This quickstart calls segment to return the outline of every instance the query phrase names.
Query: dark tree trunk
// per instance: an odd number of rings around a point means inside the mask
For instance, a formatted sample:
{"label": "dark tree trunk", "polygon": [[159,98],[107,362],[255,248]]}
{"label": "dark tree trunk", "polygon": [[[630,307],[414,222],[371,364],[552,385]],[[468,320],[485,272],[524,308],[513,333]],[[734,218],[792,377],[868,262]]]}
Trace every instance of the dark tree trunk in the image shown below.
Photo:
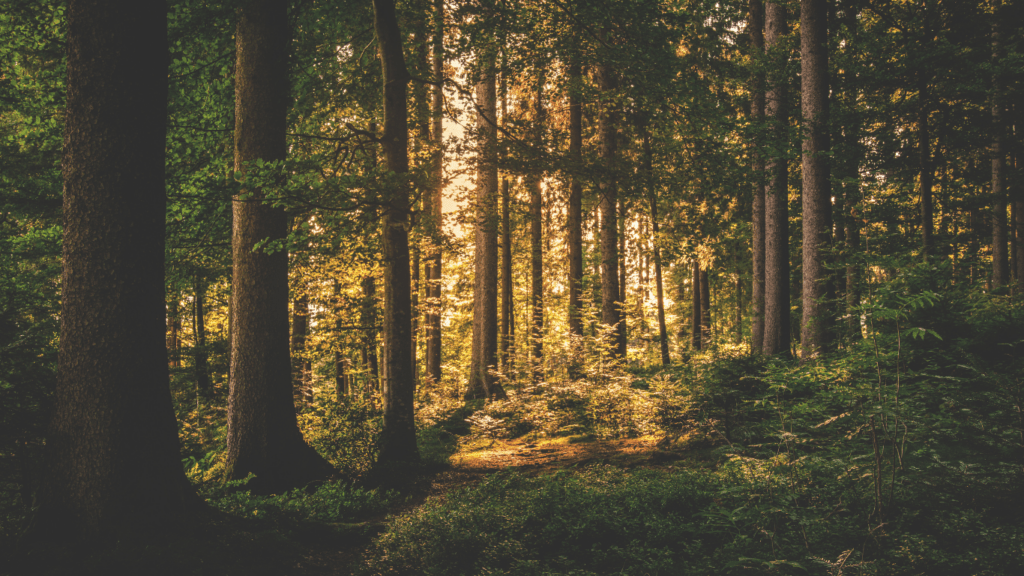
{"label": "dark tree trunk", "polygon": [[[512,245],[514,241],[512,236],[510,212],[511,208],[510,183],[506,174],[502,181],[501,204],[501,229],[502,241],[501,246],[502,252],[501,259],[501,362],[506,371],[511,367],[511,361],[510,352],[513,348],[514,330],[514,303],[513,296],[514,284],[512,274]],[[507,72],[502,70],[500,87],[501,109],[501,121],[504,125],[508,119],[507,104]],[[503,53],[503,64],[505,57]]]}
{"label": "dark tree trunk", "polygon": [[167,344],[169,357],[169,363],[170,367],[181,368],[180,347],[180,341],[181,325],[179,296],[176,292],[168,305],[168,322],[170,333]]}
{"label": "dark tree trunk", "polygon": [[701,284],[701,273],[699,261],[694,259],[692,265],[692,297],[691,320],[691,345],[694,350],[698,350],[702,349],[702,325]]}
{"label": "dark tree trunk", "polygon": [[700,286],[700,324],[702,336],[702,342],[706,345],[710,343],[712,331],[711,324],[710,291],[709,274],[707,269],[701,269],[699,274]]}
{"label": "dark tree trunk", "polygon": [[206,337],[204,304],[206,289],[205,279],[197,275],[195,282],[194,321],[195,347],[194,355],[196,384],[197,390],[201,395],[207,396],[212,393],[212,389],[208,366],[208,351],[206,345]]}
{"label": "dark tree trunk", "polygon": [[740,265],[739,250],[736,253],[736,277],[734,286],[736,302],[734,323],[735,329],[734,343],[738,345],[742,343],[743,333],[743,284]]}
{"label": "dark tree trunk", "polygon": [[[753,352],[758,353],[762,352],[764,333],[765,279],[765,165],[764,158],[760,150],[761,142],[755,138],[752,155],[753,187],[752,216],[752,303],[751,347]],[[761,0],[749,0],[749,35],[755,57],[761,57],[764,52],[764,8]],[[751,94],[751,119],[757,129],[763,122],[765,109],[764,74],[760,72],[753,75]]]}
{"label": "dark tree trunk", "polygon": [[477,128],[480,139],[476,196],[476,234],[473,336],[473,342],[469,380],[466,398],[503,398],[506,394],[491,372],[496,367],[497,359],[497,213],[496,209],[498,185],[495,74],[493,54],[481,57],[482,75],[476,87],[477,113]]}
{"label": "dark tree trunk", "polygon": [[306,340],[309,326],[309,308],[307,296],[300,296],[293,300],[291,343],[293,390],[293,398],[297,403],[307,401],[307,394],[309,365],[305,357]]}
{"label": "dark tree trunk", "polygon": [[614,174],[616,166],[618,115],[610,97],[617,86],[614,69],[606,63],[597,67],[597,78],[598,88],[605,94],[599,117],[599,153],[603,169],[605,173],[599,186],[600,200],[601,249],[602,323],[612,330],[612,337],[607,344],[611,354],[615,357],[624,359],[626,355],[625,334],[622,328],[619,301],[620,296],[618,270],[617,213],[618,195]]}
{"label": "dark tree trunk", "polygon": [[388,171],[398,177],[397,185],[386,193],[383,232],[384,270],[384,307],[383,340],[385,377],[382,387],[384,422],[379,442],[381,463],[418,460],[414,414],[415,379],[412,370],[412,348],[410,274],[410,254],[407,227],[410,208],[409,185],[405,180],[408,170],[408,128],[406,96],[409,77],[404,60],[401,33],[399,29],[393,0],[373,0],[374,22],[383,74],[384,94],[383,112],[384,118],[382,146]]}
{"label": "dark tree trunk", "polygon": [[1012,191],[1014,199],[1014,215],[1013,219],[1015,240],[1014,244],[1015,250],[1015,256],[1014,260],[1016,271],[1016,292],[1018,296],[1024,296],[1024,188],[1020,180],[1017,149],[1013,149],[1011,153],[1011,169],[1017,177],[1016,183]]}
{"label": "dark tree trunk", "polygon": [[922,70],[918,73],[921,74],[919,90],[918,117],[919,180],[921,208],[921,229],[922,254],[926,259],[933,249],[933,171],[930,144],[929,115],[929,93],[926,72]]}
{"label": "dark tree trunk", "polygon": [[830,149],[828,134],[829,96],[826,0],[801,0],[801,74],[803,129],[802,159],[803,245],[802,255],[803,267],[801,358],[806,360],[817,356],[829,348],[831,339],[830,282],[825,262],[832,236],[831,188],[828,156]]}
{"label": "dark tree trunk", "polygon": [[[993,262],[992,287],[997,288],[1008,285],[1010,280],[1007,245],[1007,204],[1004,138],[1005,130],[1002,90],[1002,82],[998,70],[993,76],[993,85],[991,111],[992,119],[991,170],[992,205],[991,225],[992,229],[992,258]],[[998,19],[1001,15],[999,7],[1002,3],[997,0],[993,2],[996,11],[992,29],[992,54],[993,62],[997,67],[1001,62],[1001,26]]]}
{"label": "dark tree trunk", "polygon": [[165,342],[164,261],[165,206],[164,167],[168,57],[166,4],[72,0],[67,13],[67,96],[63,159],[63,260],[58,379],[53,416],[45,448],[47,465],[29,537],[44,542],[84,539],[110,542],[157,533],[175,527],[201,505],[182,470],[176,424],[170,395]]}
{"label": "dark tree trunk", "polygon": [[665,316],[661,253],[658,244],[659,227],[657,209],[657,199],[656,194],[652,192],[651,197],[651,214],[654,243],[653,247],[657,303],[657,309],[659,329],[659,340],[662,365],[667,367],[670,363],[669,346]]}
{"label": "dark tree trunk", "polygon": [[[426,355],[426,375],[429,381],[436,383],[441,381],[441,308],[442,236],[441,232],[443,192],[443,87],[439,84],[432,89],[432,138],[435,148],[433,163],[430,202],[424,211],[428,215],[426,229],[431,241],[431,251],[427,257],[426,270],[428,310],[426,317],[427,350]],[[440,82],[443,77],[444,51],[443,42],[444,20],[444,0],[434,0],[434,30],[432,60],[433,74],[436,82]]]}
{"label": "dark tree trunk", "polygon": [[[789,281],[788,180],[787,162],[784,153],[769,158],[766,170],[768,181],[766,188],[765,218],[765,323],[762,350],[766,355],[790,354],[789,342],[790,338]],[[768,92],[766,96],[766,115],[770,124],[770,135],[775,149],[788,149],[787,134],[788,118],[787,97],[788,78],[779,76],[785,68],[784,64],[786,57],[778,45],[787,32],[788,28],[786,7],[777,3],[769,2],[766,9],[766,48],[772,52],[771,58],[778,61],[773,66],[776,76],[770,79]]]}
{"label": "dark tree trunk", "polygon": [[362,291],[362,300],[360,314],[360,323],[363,330],[363,344],[361,352],[362,363],[364,370],[368,370],[370,380],[367,387],[371,390],[377,390],[380,376],[377,348],[377,308],[375,279],[371,274],[362,279],[361,283]]}
{"label": "dark tree trunk", "polygon": [[349,362],[347,357],[343,352],[343,345],[341,337],[342,331],[342,312],[344,305],[339,282],[336,278],[333,282],[333,298],[332,302],[335,314],[334,354],[336,399],[340,401],[351,393],[350,387]]}
{"label": "dark tree trunk", "polygon": [[[543,380],[543,343],[544,319],[543,239],[542,234],[543,201],[541,191],[542,172],[535,170],[529,175],[531,236],[531,309],[532,313],[531,348],[533,378],[535,382]],[[545,118],[542,95],[544,77],[542,73],[537,80],[534,120],[534,145],[538,147],[542,145],[543,125]]]}
{"label": "dark tree trunk", "polygon": [[571,163],[571,169],[567,216],[567,238],[569,261],[568,287],[569,291],[568,314],[569,330],[571,334],[578,336],[583,335],[581,291],[583,276],[582,230],[582,186],[579,172],[582,168],[582,110],[580,94],[582,79],[581,66],[575,59],[570,66],[569,109],[569,159]]}
{"label": "dark tree trunk", "polygon": [[[283,250],[270,254],[253,248],[259,242],[286,238],[288,222],[284,210],[264,203],[264,190],[248,189],[244,200],[238,197],[233,202],[233,337],[231,354],[232,376],[228,410],[227,474],[230,479],[244,478],[254,472],[261,489],[278,490],[328,476],[334,469],[305,442],[296,422],[290,373],[288,310],[288,256]],[[249,163],[257,160],[276,161],[285,159],[288,94],[287,50],[288,46],[287,3],[282,0],[258,0],[244,4],[239,10],[236,32],[236,70],[235,168],[244,174],[249,170]]]}

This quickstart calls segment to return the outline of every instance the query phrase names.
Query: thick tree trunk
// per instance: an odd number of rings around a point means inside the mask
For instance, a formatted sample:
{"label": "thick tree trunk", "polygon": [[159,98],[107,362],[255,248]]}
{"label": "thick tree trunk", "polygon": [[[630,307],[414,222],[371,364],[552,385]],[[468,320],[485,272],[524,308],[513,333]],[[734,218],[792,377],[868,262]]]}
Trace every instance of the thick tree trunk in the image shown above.
{"label": "thick tree trunk", "polygon": [[293,395],[294,400],[298,403],[307,401],[307,395],[309,364],[305,357],[306,340],[309,326],[309,306],[307,297],[303,295],[294,299],[293,304],[291,340]]}
{"label": "thick tree trunk", "polygon": [[[231,356],[232,374],[228,411],[227,476],[236,480],[254,472],[261,489],[276,490],[303,484],[330,475],[334,469],[305,442],[297,425],[291,389],[288,314],[288,256],[283,250],[270,254],[252,248],[259,242],[286,238],[288,221],[284,210],[264,203],[264,190],[248,189],[245,198],[235,198],[233,208],[233,336]],[[282,0],[256,0],[241,6],[236,31],[236,86],[235,155],[236,170],[245,174],[254,160],[277,161],[285,159],[288,94],[287,57],[288,42],[287,3]]]}
{"label": "thick tree trunk", "polygon": [[476,97],[478,109],[477,125],[480,141],[476,195],[476,242],[474,266],[475,274],[474,296],[473,341],[469,379],[466,398],[503,398],[506,394],[491,372],[497,366],[497,230],[498,219],[496,210],[498,186],[495,74],[494,72],[494,55],[481,56],[482,76],[476,86]]}
{"label": "thick tree trunk", "polygon": [[443,78],[444,52],[444,0],[434,0],[434,31],[432,57],[433,76],[438,83],[432,89],[432,140],[435,147],[433,162],[430,203],[425,210],[428,216],[426,229],[431,241],[431,251],[427,258],[426,268],[428,308],[429,312],[426,316],[427,329],[426,374],[429,381],[436,383],[441,381],[441,338],[442,240],[443,166],[443,87],[440,83]]}
{"label": "thick tree trunk", "polygon": [[[787,162],[784,154],[778,154],[768,159],[765,212],[765,323],[762,350],[766,355],[790,354],[789,268],[788,239],[788,179]],[[774,2],[768,2],[766,9],[766,48],[772,52],[771,58],[778,61],[773,67],[776,77],[771,78],[766,99],[766,116],[771,125],[770,132],[774,148],[783,150],[788,148],[787,135],[788,120],[787,95],[788,78],[776,76],[784,69],[785,55],[778,46],[788,29],[786,7]]]}
{"label": "thick tree trunk", "polygon": [[379,442],[380,450],[379,463],[419,460],[414,415],[415,378],[412,369],[412,345],[410,277],[410,254],[407,227],[410,209],[409,184],[405,179],[408,172],[408,115],[406,96],[409,77],[404,60],[401,31],[398,26],[393,0],[373,0],[374,22],[383,74],[384,96],[383,110],[384,122],[382,144],[387,170],[398,178],[396,186],[386,192],[383,229],[384,273],[384,308],[383,341],[385,376],[382,387],[384,422]]}
{"label": "thick tree trunk", "polygon": [[691,325],[691,346],[693,350],[698,350],[702,349],[702,328],[701,281],[701,274],[699,261],[694,259],[692,263],[692,273],[691,286],[692,290]]}
{"label": "thick tree trunk", "polygon": [[[752,155],[753,188],[752,211],[752,299],[751,348],[754,353],[760,353],[763,349],[765,293],[765,166],[764,157],[761,152],[761,142],[755,138]],[[749,24],[748,31],[754,55],[759,58],[764,53],[764,8],[761,0],[749,0]],[[763,123],[765,108],[764,79],[763,73],[756,73],[751,80],[751,119],[757,129]]]}
{"label": "thick tree trunk", "polygon": [[[993,262],[992,285],[993,289],[1008,285],[1010,280],[1007,245],[1007,205],[1004,136],[1006,130],[1004,116],[1001,78],[998,71],[993,76],[993,85],[991,111],[992,122],[991,169],[992,208],[991,220],[992,232],[992,258]],[[1001,60],[1001,26],[999,21],[1001,0],[993,0],[996,19],[993,23],[992,34],[992,55],[993,63],[998,66]]]}
{"label": "thick tree trunk", "polygon": [[568,310],[569,333],[580,337],[583,333],[581,290],[583,276],[582,227],[582,185],[579,172],[582,168],[582,110],[580,94],[582,79],[581,67],[578,61],[573,61],[570,66],[569,109],[569,157],[571,168],[569,194],[567,210],[567,238],[569,262],[568,287],[569,291]]}
{"label": "thick tree trunk", "polygon": [[81,539],[116,542],[123,536],[133,538],[170,529],[201,505],[182,470],[176,425],[170,395],[165,341],[164,264],[165,199],[164,162],[167,104],[167,16],[165,3],[72,0],[67,13],[67,96],[63,160],[63,260],[58,379],[53,416],[45,448],[47,465],[29,538],[47,542]]}
{"label": "thick tree trunk", "polygon": [[620,296],[618,272],[617,213],[618,196],[614,173],[616,166],[618,115],[610,98],[610,93],[616,89],[617,83],[614,70],[607,63],[597,66],[597,81],[599,90],[607,94],[601,106],[598,131],[599,135],[599,153],[605,173],[599,186],[600,197],[601,275],[602,324],[613,331],[607,346],[612,356],[624,359],[626,355],[625,335],[621,325]]}
{"label": "thick tree trunk", "polygon": [[194,356],[196,385],[198,392],[205,396],[211,395],[212,389],[208,366],[208,353],[206,340],[205,317],[204,303],[206,290],[206,285],[204,279],[197,275],[195,282],[194,318],[195,350]]}
{"label": "thick tree trunk", "polygon": [[803,268],[801,358],[805,360],[816,357],[830,348],[831,336],[831,300],[829,274],[826,268],[826,256],[829,250],[832,236],[832,221],[830,171],[828,156],[830,149],[828,133],[829,97],[826,0],[801,0],[801,74],[803,129],[802,159],[803,247],[802,254]]}

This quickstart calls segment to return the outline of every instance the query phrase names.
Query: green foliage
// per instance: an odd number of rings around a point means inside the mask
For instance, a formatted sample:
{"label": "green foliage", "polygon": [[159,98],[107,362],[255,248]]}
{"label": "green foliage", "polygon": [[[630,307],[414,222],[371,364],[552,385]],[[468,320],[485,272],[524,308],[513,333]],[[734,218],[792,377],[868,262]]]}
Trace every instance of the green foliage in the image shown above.
{"label": "green foliage", "polygon": [[377,459],[377,440],[383,424],[382,413],[375,399],[353,396],[339,400],[329,392],[317,396],[312,405],[304,406],[298,415],[298,421],[307,442],[334,465],[337,469],[346,474],[354,474],[367,471]]}
{"label": "green foliage", "polygon": [[366,518],[383,513],[388,507],[403,501],[396,492],[357,487],[346,481],[336,481],[326,482],[314,488],[299,488],[277,495],[253,495],[244,487],[251,478],[219,484],[204,494],[208,503],[217,509],[240,517],[260,519],[283,515],[296,519],[330,523],[349,522]]}

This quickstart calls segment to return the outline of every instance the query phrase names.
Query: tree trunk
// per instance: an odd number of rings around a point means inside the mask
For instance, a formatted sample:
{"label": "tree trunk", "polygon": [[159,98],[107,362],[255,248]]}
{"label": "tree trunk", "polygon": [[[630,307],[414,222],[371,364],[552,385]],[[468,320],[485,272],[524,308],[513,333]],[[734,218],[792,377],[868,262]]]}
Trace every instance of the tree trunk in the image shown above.
{"label": "tree trunk", "polygon": [[617,212],[618,196],[614,172],[616,168],[617,136],[618,115],[610,98],[617,85],[614,69],[606,64],[597,66],[597,78],[598,88],[605,94],[599,117],[599,153],[605,174],[600,182],[601,256],[602,263],[601,278],[602,322],[611,332],[611,337],[607,345],[611,356],[624,359],[626,355],[625,333],[622,329],[619,301],[620,297],[618,269]]}
{"label": "tree trunk", "polygon": [[670,363],[669,346],[665,316],[661,253],[658,243],[659,229],[657,207],[657,195],[651,191],[651,216],[653,236],[653,246],[658,318],[659,328],[659,340],[662,365],[667,367]]}
{"label": "tree trunk", "polygon": [[803,269],[801,358],[805,360],[816,357],[829,348],[831,339],[831,301],[829,275],[825,265],[832,234],[832,223],[830,169],[828,158],[830,152],[828,119],[829,103],[827,16],[825,0],[801,0],[801,72],[803,131],[802,158],[803,248],[802,253]]}
{"label": "tree trunk", "polygon": [[[621,341],[620,346],[623,350],[627,350],[628,342],[627,309],[627,242],[628,224],[626,200],[620,196],[618,206],[619,215],[618,219],[619,263],[619,295],[618,299],[620,312],[620,320],[618,336]],[[626,357],[625,351],[622,357]]]}
{"label": "tree trunk", "polygon": [[179,295],[175,291],[168,305],[168,322],[170,333],[167,344],[170,361],[169,362],[169,367],[180,368],[181,364],[180,353],[180,337],[181,329],[180,306]]}
{"label": "tree trunk", "polygon": [[[543,201],[541,191],[542,172],[534,169],[528,176],[528,186],[530,193],[531,247],[531,302],[532,320],[531,341],[532,371],[534,383],[543,380],[543,341],[544,321],[543,240],[542,233]],[[544,77],[541,73],[537,80],[535,99],[534,128],[534,145],[538,147],[542,145],[543,127],[545,116],[542,97]]]}
{"label": "tree trunk", "polygon": [[[288,258],[285,250],[270,254],[253,248],[259,242],[286,238],[288,221],[284,210],[264,203],[264,190],[250,189],[233,201],[233,337],[231,354],[232,376],[229,401],[226,475],[231,479],[245,478],[251,472],[257,476],[259,489],[274,491],[306,483],[330,475],[334,469],[305,442],[297,425],[291,389],[288,314]],[[243,5],[239,10],[236,32],[236,70],[235,169],[245,174],[254,160],[277,161],[285,159],[288,94],[287,50],[288,46],[287,3],[282,0],[257,0]]]}
{"label": "tree trunk", "polygon": [[477,128],[480,140],[480,150],[476,194],[476,242],[474,268],[475,272],[474,296],[473,341],[469,380],[466,399],[485,398],[505,398],[505,393],[491,372],[497,365],[497,216],[496,209],[498,186],[496,107],[494,54],[481,56],[482,76],[476,85],[477,117]]}
{"label": "tree trunk", "polygon": [[740,270],[739,253],[737,250],[736,255],[736,277],[734,286],[736,302],[734,324],[735,322],[735,331],[734,342],[737,346],[742,343],[743,333],[743,285],[742,276]]}
{"label": "tree trunk", "polygon": [[1011,164],[1010,168],[1017,177],[1016,185],[1012,189],[1014,200],[1014,236],[1016,279],[1016,292],[1018,296],[1024,296],[1024,187],[1020,181],[1017,150],[1013,149],[1011,153]]}
{"label": "tree trunk", "polygon": [[929,94],[926,73],[923,69],[920,73],[918,121],[919,155],[919,178],[921,209],[921,228],[922,254],[926,259],[930,254],[933,247],[933,171],[931,159],[929,122]]}
{"label": "tree trunk", "polygon": [[435,147],[433,162],[430,202],[424,211],[428,216],[426,229],[431,242],[431,251],[427,258],[426,268],[428,312],[426,319],[427,350],[426,355],[426,376],[430,382],[438,383],[441,379],[441,345],[442,232],[443,176],[443,88],[440,83],[443,78],[444,52],[443,40],[444,22],[444,0],[434,0],[434,29],[432,58],[433,78],[439,83],[432,89],[432,140]]}
{"label": "tree trunk", "polygon": [[700,293],[700,324],[702,336],[702,341],[705,346],[710,343],[712,334],[710,300],[710,293],[709,274],[707,268],[702,268],[699,273]]}
{"label": "tree trunk", "polygon": [[[763,350],[765,294],[765,168],[764,157],[761,152],[761,142],[755,138],[752,155],[753,187],[752,216],[752,303],[751,348],[753,353],[759,353]],[[749,0],[749,35],[755,57],[762,57],[764,52],[764,8],[761,0]],[[751,119],[757,129],[763,124],[765,109],[764,74],[759,72],[752,77],[751,102]]]}
{"label": "tree trunk", "polygon": [[164,173],[168,57],[166,4],[73,0],[67,11],[67,95],[63,159],[63,261],[58,378],[53,416],[45,448],[47,465],[29,538],[52,543],[55,538],[96,540],[113,543],[124,537],[152,536],[176,526],[201,504],[182,470],[176,424],[170,395],[165,340],[164,263],[165,205]]}
{"label": "tree trunk", "polygon": [[702,350],[702,325],[701,284],[701,274],[699,261],[695,258],[692,263],[692,297],[691,320],[691,345],[693,350]]}
{"label": "tree trunk", "polygon": [[362,299],[360,315],[360,324],[363,330],[363,344],[361,353],[363,368],[369,372],[368,390],[376,391],[378,387],[378,381],[380,376],[377,349],[377,310],[375,277],[368,275],[361,280],[362,294]]}
{"label": "tree trunk", "polygon": [[383,340],[385,375],[382,387],[384,422],[379,442],[380,450],[379,463],[418,460],[414,414],[415,379],[412,370],[412,346],[410,276],[410,254],[407,227],[410,208],[408,174],[408,126],[406,96],[409,77],[404,60],[401,31],[398,26],[393,0],[373,0],[375,29],[383,74],[384,97],[383,110],[384,121],[382,146],[388,171],[398,178],[396,186],[386,192],[383,232],[384,270],[384,307]]}
{"label": "tree trunk", "polygon": [[[510,184],[506,173],[502,179],[501,206],[502,247],[501,277],[501,362],[506,372],[510,369],[512,361],[510,355],[514,342],[514,304],[513,293],[514,287],[512,267],[512,245],[514,241],[512,236],[510,212],[511,207]],[[507,124],[508,115],[507,106],[507,73],[503,68],[500,87],[501,109],[501,121],[503,125]],[[505,57],[503,53],[503,63]]]}
{"label": "tree trunk", "polygon": [[293,304],[291,343],[293,390],[293,398],[298,404],[307,400],[307,385],[308,363],[305,357],[306,341],[309,323],[309,307],[307,297],[303,295],[294,299]]}
{"label": "tree trunk", "polygon": [[[769,178],[766,189],[765,217],[765,323],[762,350],[766,355],[789,354],[790,333],[788,227],[788,174],[785,154],[781,153],[769,158],[766,173]],[[770,79],[768,92],[766,96],[766,116],[770,124],[770,137],[775,148],[783,150],[788,149],[787,134],[788,119],[787,98],[788,78],[778,76],[785,68],[786,56],[779,45],[788,30],[786,7],[774,2],[768,2],[766,10],[766,48],[770,51],[776,76]]]}
{"label": "tree trunk", "polygon": [[583,276],[582,230],[582,186],[579,172],[582,168],[582,106],[579,92],[582,82],[581,66],[576,59],[570,64],[569,109],[569,159],[571,163],[570,185],[567,212],[567,238],[569,262],[568,288],[569,292],[568,311],[568,319],[570,335],[583,336],[581,291]]}
{"label": "tree trunk", "polygon": [[205,281],[201,276],[197,275],[195,282],[194,321],[195,346],[194,357],[196,384],[197,390],[201,395],[208,396],[212,393],[212,388],[209,375],[208,362],[208,352],[206,346],[206,337],[204,304],[206,289]]}
{"label": "tree trunk", "polygon": [[[993,289],[1008,285],[1010,281],[1007,245],[1007,205],[1004,138],[1005,128],[1001,79],[998,70],[993,74],[993,86],[991,110],[992,123],[991,173],[992,203],[991,224],[992,228],[992,258],[993,262],[992,283]],[[992,31],[992,50],[993,64],[997,66],[1001,63],[1001,26],[999,21],[1001,0],[994,0],[995,14]]]}

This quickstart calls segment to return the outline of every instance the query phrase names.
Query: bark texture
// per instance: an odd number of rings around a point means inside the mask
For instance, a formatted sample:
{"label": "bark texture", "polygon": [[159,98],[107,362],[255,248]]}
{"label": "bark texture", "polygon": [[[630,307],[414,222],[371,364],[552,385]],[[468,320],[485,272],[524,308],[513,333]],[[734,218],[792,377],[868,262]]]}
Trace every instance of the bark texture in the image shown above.
{"label": "bark texture", "polygon": [[95,1],[73,0],[67,12],[67,100],[63,159],[63,258],[58,379],[53,417],[46,444],[47,465],[30,534],[50,543],[56,538],[114,541],[175,527],[200,503],[183,472],[169,386],[164,330],[164,223],[165,215],[164,156],[167,104],[167,14],[164,2]]}
{"label": "bark texture", "polygon": [[691,309],[691,345],[694,350],[699,350],[703,348],[702,330],[701,291],[700,287],[701,283],[701,279],[700,264],[695,258],[692,263],[692,271],[691,286],[692,290]]}
{"label": "bark texture", "polygon": [[582,184],[578,172],[582,167],[582,110],[581,99],[578,91],[582,81],[581,66],[575,60],[570,67],[569,110],[569,159],[571,163],[571,170],[567,214],[567,237],[569,264],[568,288],[569,292],[568,309],[568,320],[570,333],[579,336],[583,333],[581,293],[583,274],[582,233]]}
{"label": "bark texture", "polygon": [[[766,170],[768,180],[766,188],[765,219],[765,321],[762,351],[768,355],[789,354],[790,324],[789,298],[788,209],[788,179],[787,160],[784,155],[776,155],[768,159]],[[781,76],[786,57],[779,49],[774,49],[788,31],[786,7],[770,1],[766,6],[766,49],[772,52],[771,58],[776,62],[774,69],[779,71],[769,82],[769,87],[766,97],[766,117],[770,124],[770,137],[776,150],[787,150],[788,111],[787,107],[788,79]]]}
{"label": "bark texture", "polygon": [[618,87],[614,70],[610,65],[602,64],[597,67],[597,81],[599,90],[605,93],[599,119],[599,153],[604,174],[599,185],[600,201],[601,275],[601,323],[612,330],[612,335],[607,345],[612,356],[625,359],[626,354],[625,332],[621,329],[621,318],[618,262],[617,215],[618,193],[614,175],[617,161],[617,151],[618,115],[614,104],[610,101],[612,92]]}
{"label": "bark texture", "polygon": [[441,299],[442,277],[442,239],[443,167],[443,87],[440,82],[444,74],[444,0],[434,0],[434,30],[432,56],[433,78],[439,83],[432,88],[431,98],[432,143],[434,147],[430,203],[425,207],[426,219],[426,232],[431,241],[425,265],[427,309],[425,316],[426,330],[426,376],[428,381],[439,382],[441,378]]}
{"label": "bark texture", "polygon": [[[751,346],[753,352],[758,353],[762,351],[764,334],[765,278],[765,165],[764,158],[760,150],[761,142],[756,138],[752,155],[752,168],[754,181],[752,207],[752,303]],[[749,33],[752,49],[756,57],[762,57],[764,50],[764,8],[761,0],[749,0]],[[757,129],[763,124],[765,109],[764,74],[758,73],[752,78],[751,103],[751,118]]]}
{"label": "bark texture", "polygon": [[[992,239],[992,288],[998,288],[1010,284],[1007,242],[1007,213],[1005,132],[1006,132],[1002,82],[998,70],[993,75],[993,85],[991,109],[992,123],[991,171],[992,209],[991,217]],[[992,29],[992,63],[998,66],[1002,57],[1000,11],[1001,0],[993,0],[995,18]]]}
{"label": "bark texture", "polygon": [[[233,252],[231,382],[228,413],[227,476],[235,480],[254,472],[261,489],[274,490],[299,485],[330,475],[334,469],[306,444],[297,425],[291,387],[288,314],[288,256],[283,249],[271,254],[253,249],[258,241],[285,239],[289,222],[283,209],[264,204],[265,190],[247,189],[233,201]],[[287,3],[282,0],[254,0],[240,6],[236,31],[236,54],[235,169],[245,174],[254,160],[275,161],[285,159],[288,86],[287,65]]]}
{"label": "bark texture", "polygon": [[829,348],[831,337],[831,323],[829,279],[826,263],[832,236],[832,215],[830,173],[828,154],[830,150],[828,126],[829,100],[827,26],[826,0],[801,0],[801,80],[803,127],[802,161],[803,245],[802,255],[803,267],[801,346],[801,356],[804,360],[816,357]]}
{"label": "bark texture", "polygon": [[[531,339],[531,351],[534,382],[543,380],[543,343],[544,321],[543,234],[542,235],[543,201],[541,188],[543,172],[534,169],[528,176],[528,187],[530,191],[531,255],[531,308],[532,316]],[[544,77],[541,73],[537,80],[534,107],[534,145],[538,147],[542,145],[543,125],[545,118],[542,89]]]}

